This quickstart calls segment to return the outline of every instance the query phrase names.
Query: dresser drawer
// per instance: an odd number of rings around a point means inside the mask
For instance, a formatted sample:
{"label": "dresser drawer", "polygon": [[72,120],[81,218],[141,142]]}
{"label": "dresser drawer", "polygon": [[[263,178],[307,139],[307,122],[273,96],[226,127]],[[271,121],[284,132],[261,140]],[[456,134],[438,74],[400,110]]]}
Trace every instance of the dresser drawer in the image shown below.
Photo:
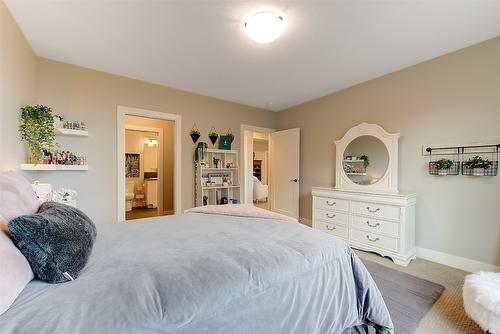
{"label": "dresser drawer", "polygon": [[349,201],[336,199],[335,198],[319,197],[315,197],[315,203],[316,207],[332,210],[336,210],[343,211],[347,212],[349,209]]}
{"label": "dresser drawer", "polygon": [[359,230],[355,228],[351,228],[351,240],[371,247],[383,249],[395,252],[398,252],[399,247],[398,246],[398,239],[370,232]]}
{"label": "dresser drawer", "polygon": [[353,215],[352,218],[351,226],[355,228],[365,230],[371,232],[377,233],[381,233],[398,237],[399,235],[399,223],[396,222],[386,221],[370,218]]}
{"label": "dresser drawer", "polygon": [[383,205],[371,203],[363,202],[352,202],[352,213],[357,214],[370,216],[385,219],[399,221],[400,219],[400,206]]}
{"label": "dresser drawer", "polygon": [[329,223],[321,221],[316,221],[315,224],[315,228],[327,232],[331,234],[347,240],[348,238],[348,228],[347,226],[331,223]]}
{"label": "dresser drawer", "polygon": [[322,209],[317,208],[315,211],[315,219],[339,224],[348,225],[349,219],[348,213],[344,213],[335,211],[330,211]]}

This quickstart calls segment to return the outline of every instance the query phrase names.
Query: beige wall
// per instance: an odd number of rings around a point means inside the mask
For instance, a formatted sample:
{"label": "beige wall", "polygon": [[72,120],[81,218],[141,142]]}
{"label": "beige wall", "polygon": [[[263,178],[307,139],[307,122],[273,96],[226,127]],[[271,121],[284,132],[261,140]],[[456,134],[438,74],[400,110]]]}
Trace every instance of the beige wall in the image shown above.
{"label": "beige wall", "polygon": [[233,146],[239,149],[239,131],[241,123],[267,127],[274,127],[275,114],[271,112],[148,83],[44,59],[39,59],[38,66],[38,102],[52,107],[54,111],[71,120],[81,120],[87,123],[89,134],[89,138],[69,138],[72,149],[88,156],[90,170],[85,172],[61,173],[38,173],[38,178],[44,182],[50,182],[56,187],[69,187],[79,191],[78,206],[98,223],[113,221],[117,220],[117,183],[116,133],[117,105],[127,106],[182,115],[182,182],[182,209],[190,208],[194,203],[193,195],[194,179],[193,159],[194,145],[188,133],[195,122],[202,134],[201,140],[208,142],[207,134],[213,125],[221,132],[231,128],[236,137]]}
{"label": "beige wall", "polygon": [[348,129],[362,122],[377,123],[390,132],[400,132],[400,189],[418,193],[417,218],[417,246],[431,249],[493,264],[500,265],[500,176],[491,178],[447,177],[431,177],[426,172],[426,160],[421,154],[422,144],[469,143],[490,140],[500,141],[500,37],[394,73],[315,100],[278,113],[278,127],[282,129],[296,127],[301,127],[301,217],[311,218],[311,186],[330,186],[334,184],[335,149],[334,142],[343,136]]}
{"label": "beige wall", "polygon": [[36,100],[36,57],[6,7],[2,0],[0,3],[0,170],[15,170],[19,168],[19,164],[25,160],[25,149],[19,139],[18,132],[18,128],[20,113],[20,108],[28,104],[33,104]]}

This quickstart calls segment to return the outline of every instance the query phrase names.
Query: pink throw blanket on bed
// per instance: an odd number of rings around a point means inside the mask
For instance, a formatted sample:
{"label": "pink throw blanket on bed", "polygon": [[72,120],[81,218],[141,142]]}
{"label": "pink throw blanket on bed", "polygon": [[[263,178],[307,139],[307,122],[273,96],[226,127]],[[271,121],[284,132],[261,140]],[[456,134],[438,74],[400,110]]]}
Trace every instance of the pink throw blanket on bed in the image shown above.
{"label": "pink throw blanket on bed", "polygon": [[192,208],[184,211],[184,213],[196,213],[213,214],[233,216],[244,217],[259,218],[270,219],[285,220],[283,221],[297,222],[297,220],[291,217],[256,207],[251,204],[236,204],[232,205],[210,205]]}

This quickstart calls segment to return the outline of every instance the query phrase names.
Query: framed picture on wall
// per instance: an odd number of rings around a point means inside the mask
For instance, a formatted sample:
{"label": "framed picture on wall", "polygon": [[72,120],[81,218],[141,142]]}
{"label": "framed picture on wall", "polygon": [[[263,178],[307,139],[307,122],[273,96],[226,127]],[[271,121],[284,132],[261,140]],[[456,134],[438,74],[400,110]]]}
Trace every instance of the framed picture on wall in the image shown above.
{"label": "framed picture on wall", "polygon": [[125,156],[125,171],[126,177],[139,177],[140,175],[140,154],[134,153],[126,153]]}

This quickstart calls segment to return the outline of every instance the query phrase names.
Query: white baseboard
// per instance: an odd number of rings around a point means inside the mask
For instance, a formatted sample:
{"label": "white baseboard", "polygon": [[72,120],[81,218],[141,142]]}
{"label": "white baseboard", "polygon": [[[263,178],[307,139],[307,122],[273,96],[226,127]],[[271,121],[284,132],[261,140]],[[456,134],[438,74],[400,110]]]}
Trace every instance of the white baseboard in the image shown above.
{"label": "white baseboard", "polygon": [[[450,254],[441,252],[426,248],[417,247],[417,257],[423,259],[441,264],[466,271],[471,272],[485,271],[500,272],[500,266],[498,266],[491,264]],[[300,220],[301,223],[312,227],[312,221],[313,220],[301,217]]]}
{"label": "white baseboard", "polygon": [[305,218],[301,217],[299,218],[299,222],[305,225],[312,227],[312,220],[310,219]]}
{"label": "white baseboard", "polygon": [[438,263],[470,272],[487,271],[500,272],[500,267],[495,265],[474,260],[462,257],[425,248],[417,247],[417,257],[423,259]]}

